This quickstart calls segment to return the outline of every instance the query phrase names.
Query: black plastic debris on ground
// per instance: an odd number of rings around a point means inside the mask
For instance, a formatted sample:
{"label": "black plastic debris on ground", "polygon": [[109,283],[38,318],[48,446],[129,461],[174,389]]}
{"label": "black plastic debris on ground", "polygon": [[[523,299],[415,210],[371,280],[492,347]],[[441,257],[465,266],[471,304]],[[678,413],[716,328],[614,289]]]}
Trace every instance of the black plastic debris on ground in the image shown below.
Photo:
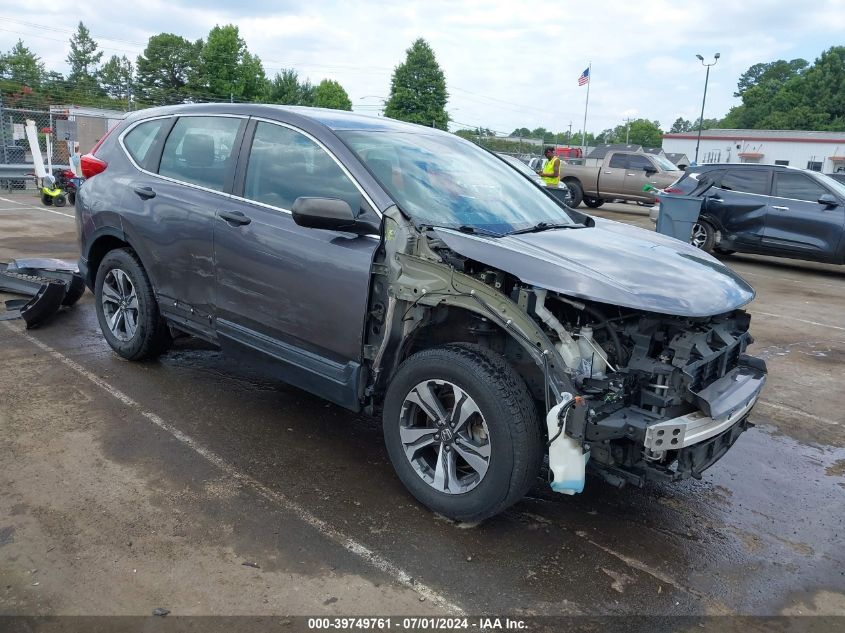
{"label": "black plastic debris on ground", "polygon": [[27,329],[43,323],[58,311],[63,306],[71,306],[84,294],[85,288],[84,282],[75,265],[61,260],[44,258],[13,260],[7,264],[0,263],[0,291],[31,297],[26,300],[10,300],[5,302],[6,312],[0,315],[0,321],[21,318],[25,321]]}

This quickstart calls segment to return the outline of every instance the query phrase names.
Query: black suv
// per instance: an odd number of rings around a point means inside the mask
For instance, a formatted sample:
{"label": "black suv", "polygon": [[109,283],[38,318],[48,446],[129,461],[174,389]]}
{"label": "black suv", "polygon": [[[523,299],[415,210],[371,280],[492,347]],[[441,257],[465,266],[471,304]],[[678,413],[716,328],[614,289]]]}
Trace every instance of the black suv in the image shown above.
{"label": "black suv", "polygon": [[689,168],[681,178],[668,188],[667,192],[703,196],[701,216],[693,230],[692,244],[709,252],[716,251],[722,253],[745,252],[840,264],[845,263],[845,184],[816,172],[781,166],[753,164],[712,164]]}
{"label": "black suv", "polygon": [[105,340],[122,358],[150,359],[167,350],[176,331],[214,342],[226,353],[261,362],[283,380],[354,411],[381,412],[387,450],[400,479],[419,500],[443,515],[465,521],[481,521],[520,499],[541,473],[546,456],[553,489],[571,494],[583,489],[586,464],[615,485],[695,477],[720,458],[741,434],[765,380],[765,364],[747,355],[749,316],[740,308],[754,298],[753,288],[711,256],[671,238],[580,213],[569,208],[493,154],[446,131],[330,110],[242,104],[206,104],[141,110],[120,123],[82,163],[87,179],[78,193],[76,209],[81,248],[80,268],[94,292],[97,315]]}

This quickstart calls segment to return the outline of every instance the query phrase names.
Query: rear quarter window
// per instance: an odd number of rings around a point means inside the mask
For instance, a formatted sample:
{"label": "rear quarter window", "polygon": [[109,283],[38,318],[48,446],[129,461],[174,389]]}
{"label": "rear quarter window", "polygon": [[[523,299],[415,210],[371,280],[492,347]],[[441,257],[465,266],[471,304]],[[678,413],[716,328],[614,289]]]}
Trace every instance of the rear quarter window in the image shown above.
{"label": "rear quarter window", "polygon": [[163,125],[168,122],[168,119],[156,119],[141,123],[130,130],[123,139],[123,143],[128,153],[137,164],[143,167],[156,138]]}
{"label": "rear quarter window", "polygon": [[770,171],[762,169],[731,169],[726,172],[717,186],[724,190],[762,195],[769,195],[769,179]]}

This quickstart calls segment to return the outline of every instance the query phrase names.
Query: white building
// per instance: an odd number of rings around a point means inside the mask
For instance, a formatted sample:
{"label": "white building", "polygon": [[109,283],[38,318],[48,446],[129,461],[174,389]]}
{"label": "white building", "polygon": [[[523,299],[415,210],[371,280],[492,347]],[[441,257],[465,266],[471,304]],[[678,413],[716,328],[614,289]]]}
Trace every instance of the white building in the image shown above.
{"label": "white building", "polygon": [[[698,157],[698,164],[737,162],[787,165],[827,173],[845,172],[845,132],[797,131],[785,130],[711,129],[702,131]],[[675,134],[664,134],[662,147],[665,153],[684,153],[694,161],[697,132]]]}

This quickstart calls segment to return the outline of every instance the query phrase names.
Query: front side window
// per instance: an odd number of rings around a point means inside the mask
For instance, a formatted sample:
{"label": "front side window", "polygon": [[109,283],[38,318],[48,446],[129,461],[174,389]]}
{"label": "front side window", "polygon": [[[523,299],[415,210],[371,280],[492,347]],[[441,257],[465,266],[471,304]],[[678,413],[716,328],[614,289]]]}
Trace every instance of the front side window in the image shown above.
{"label": "front side window", "polygon": [[784,172],[776,174],[775,196],[784,198],[814,202],[818,201],[819,197],[829,192],[822,186],[806,175],[799,173]]}
{"label": "front side window", "polygon": [[629,169],[633,171],[642,171],[646,169],[656,171],[656,170],[653,164],[647,157],[639,155],[630,155],[628,163],[629,165]]}
{"label": "front side window", "polygon": [[358,214],[362,205],[362,196],[356,187],[327,152],[316,143],[301,133],[286,127],[264,122],[258,122],[254,135],[246,172],[244,191],[245,198],[290,211],[298,197],[318,197],[342,199],[348,202],[354,213]]}
{"label": "front side window", "polygon": [[541,189],[492,154],[459,137],[443,133],[422,133],[399,131],[369,131],[349,130],[336,132],[369,169],[401,209],[413,218],[416,223],[451,228],[466,226],[501,233],[530,228],[540,223],[576,225],[566,211]]}
{"label": "front side window", "polygon": [[722,189],[732,191],[764,195],[768,195],[769,187],[769,172],[766,170],[754,169],[737,169],[733,170],[729,170],[722,178],[718,186]]}
{"label": "front side window", "polygon": [[123,140],[125,148],[138,165],[144,166],[145,161],[156,137],[164,124],[170,121],[167,119],[156,119],[141,123],[130,130]]}
{"label": "front side window", "polygon": [[219,191],[224,191],[226,181],[234,169],[233,154],[238,131],[242,120],[238,118],[207,116],[189,116],[179,118],[168,137],[163,150],[159,171],[160,175],[195,184]]}

